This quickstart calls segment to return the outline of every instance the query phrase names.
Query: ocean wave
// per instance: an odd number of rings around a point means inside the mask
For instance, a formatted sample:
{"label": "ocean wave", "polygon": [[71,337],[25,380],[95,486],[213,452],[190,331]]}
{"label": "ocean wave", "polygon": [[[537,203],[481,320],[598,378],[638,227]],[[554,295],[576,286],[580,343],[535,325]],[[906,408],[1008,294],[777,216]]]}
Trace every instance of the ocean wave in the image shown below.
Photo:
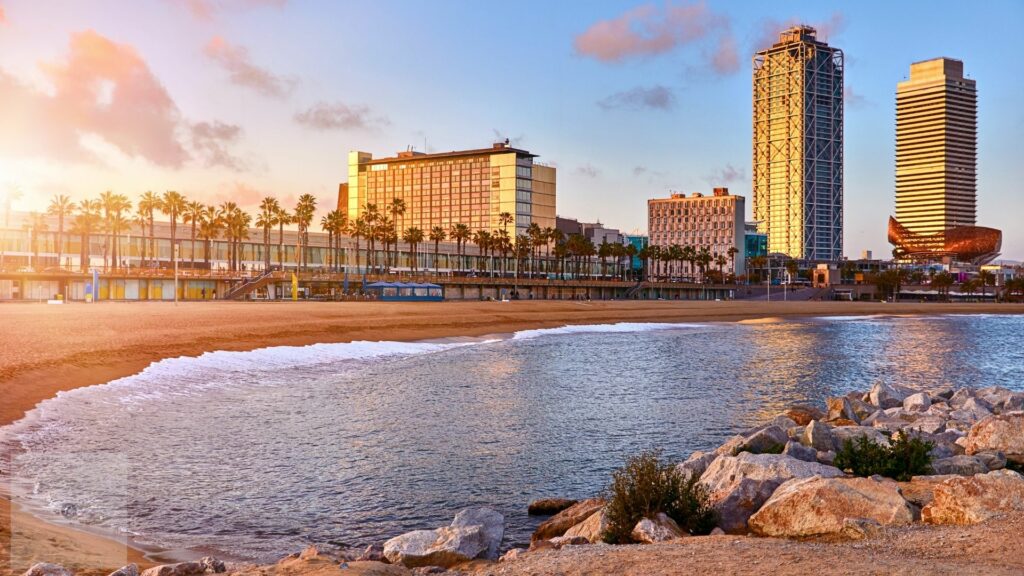
{"label": "ocean wave", "polygon": [[556,328],[536,329],[519,331],[514,334],[513,340],[523,340],[536,338],[544,336],[584,333],[618,333],[641,332],[676,329],[706,327],[708,324],[684,323],[638,323],[622,322],[611,324],[581,325],[569,325]]}

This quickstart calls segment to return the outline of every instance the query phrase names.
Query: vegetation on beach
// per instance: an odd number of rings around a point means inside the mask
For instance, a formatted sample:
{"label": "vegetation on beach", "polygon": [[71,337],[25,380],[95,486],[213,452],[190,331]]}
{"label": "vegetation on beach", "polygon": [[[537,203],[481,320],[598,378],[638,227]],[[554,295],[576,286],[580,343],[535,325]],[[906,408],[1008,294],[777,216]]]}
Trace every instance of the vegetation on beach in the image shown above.
{"label": "vegetation on beach", "polygon": [[674,465],[662,463],[659,451],[646,451],[628,458],[625,465],[612,473],[612,481],[606,490],[606,510],[608,525],[602,539],[609,543],[631,543],[631,532],[640,519],[653,517],[660,512],[670,517],[682,528],[692,534],[707,534],[716,527],[717,516],[710,504],[707,489],[699,481],[699,476],[682,473]]}
{"label": "vegetation on beach", "polygon": [[902,481],[909,481],[913,476],[929,474],[931,470],[932,457],[930,453],[935,444],[906,434],[894,434],[888,446],[881,445],[863,436],[859,437],[856,442],[847,439],[836,455],[834,465],[841,470],[847,471],[857,476],[868,477],[876,474]]}

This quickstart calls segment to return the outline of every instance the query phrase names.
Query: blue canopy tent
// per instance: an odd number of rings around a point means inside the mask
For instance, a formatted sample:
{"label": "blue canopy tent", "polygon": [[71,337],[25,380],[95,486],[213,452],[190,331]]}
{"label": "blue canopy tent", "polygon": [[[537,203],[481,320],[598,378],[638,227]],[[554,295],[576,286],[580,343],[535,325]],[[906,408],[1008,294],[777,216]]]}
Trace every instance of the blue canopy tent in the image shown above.
{"label": "blue canopy tent", "polygon": [[383,282],[375,282],[365,286],[364,291],[375,296],[380,301],[417,301],[422,302],[435,301],[443,301],[443,288],[437,284],[423,283]]}

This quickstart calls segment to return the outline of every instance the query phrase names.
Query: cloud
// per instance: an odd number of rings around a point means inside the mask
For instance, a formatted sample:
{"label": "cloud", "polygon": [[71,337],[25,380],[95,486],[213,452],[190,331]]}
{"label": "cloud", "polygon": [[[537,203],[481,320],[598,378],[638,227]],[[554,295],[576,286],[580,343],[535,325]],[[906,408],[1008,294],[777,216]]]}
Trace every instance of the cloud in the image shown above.
{"label": "cloud", "polygon": [[630,90],[613,94],[597,102],[598,106],[605,110],[622,109],[638,110],[648,108],[667,111],[674,107],[675,97],[671,90],[664,86],[656,85],[649,88],[637,87]]}
{"label": "cloud", "polygon": [[633,175],[638,177],[644,175],[649,171],[647,167],[639,165],[633,168]]}
{"label": "cloud", "polygon": [[214,61],[229,73],[230,81],[236,85],[252,89],[264,95],[279,98],[284,98],[291,92],[297,82],[295,79],[281,77],[252,63],[247,48],[236,45],[232,45],[219,36],[213,38],[204,48],[205,55]]}
{"label": "cloud", "polygon": [[80,141],[88,135],[98,136],[127,156],[145,158],[158,165],[178,168],[190,157],[176,136],[181,114],[163,86],[133,47],[116,43],[93,31],[72,34],[67,61],[42,65],[43,72],[52,86],[50,94],[39,91],[0,71],[0,100],[5,103],[0,109],[0,151],[18,155],[46,155],[66,160],[85,161],[96,160],[95,154]]}
{"label": "cloud", "polygon": [[[215,201],[217,203],[228,201],[234,202],[241,207],[249,207],[256,206],[261,202],[264,197],[271,195],[267,192],[261,190],[247,183],[238,181],[236,181],[222,185]],[[288,207],[284,203],[283,206]]]}
{"label": "cloud", "polygon": [[294,119],[299,124],[312,129],[322,131],[344,129],[369,129],[390,124],[389,120],[385,117],[373,117],[370,110],[367,106],[357,105],[350,106],[340,102],[331,104],[320,102],[306,110],[295,114]]}
{"label": "cloud", "polygon": [[8,23],[4,9],[1,5],[0,7],[0,25],[4,25]]}
{"label": "cloud", "polygon": [[720,186],[746,181],[745,169],[735,167],[730,163],[723,168],[704,178],[712,187]]}
{"label": "cloud", "polygon": [[168,0],[173,4],[184,7],[195,17],[204,20],[210,19],[218,12],[229,10],[243,10],[252,8],[269,7],[273,7],[282,8],[287,2],[287,0]]}
{"label": "cloud", "polygon": [[[177,169],[196,157],[209,164],[241,169],[241,164],[230,155],[227,147],[238,140],[241,128],[219,122],[191,124],[183,119],[174,101],[143,59],[132,46],[116,43],[94,31],[72,34],[66,61],[42,64],[41,68],[50,85],[47,91],[39,90],[0,69],[0,149],[0,154],[21,157],[39,156],[66,162],[102,162],[103,151],[116,152],[131,158],[141,158],[160,166]],[[184,135],[190,146],[181,142]]]}
{"label": "cloud", "polygon": [[576,173],[583,176],[590,178],[598,178],[601,174],[601,170],[589,163],[580,166],[576,169]]}
{"label": "cloud", "polygon": [[668,1],[663,9],[653,4],[645,4],[632,9],[613,19],[599,21],[575,38],[574,45],[578,54],[604,62],[618,62],[629,58],[651,56],[667,53],[681,46],[689,44],[713,34],[727,31],[729,26],[728,17],[710,11],[704,2],[689,4],[674,4]]}
{"label": "cloud", "polygon": [[856,93],[851,86],[844,86],[843,96],[845,105],[852,108],[861,108],[869,104],[869,102],[863,95]]}
{"label": "cloud", "polygon": [[837,11],[832,14],[827,21],[815,23],[808,23],[797,18],[791,18],[783,21],[772,19],[765,19],[760,22],[759,29],[754,39],[753,51],[757,51],[769,48],[777,42],[782,31],[791,27],[803,24],[809,25],[816,29],[818,39],[826,42],[831,38],[840,34],[846,28],[846,22],[844,14]]}
{"label": "cloud", "polygon": [[717,73],[725,75],[737,72],[740,68],[740,60],[735,39],[731,33],[726,33],[721,35],[719,41],[715,50],[710,57],[711,68]]}
{"label": "cloud", "polygon": [[237,142],[242,132],[240,126],[215,121],[211,122],[201,122],[191,126],[191,134],[192,146],[195,151],[203,160],[207,167],[221,166],[236,171],[241,171],[245,169],[243,162],[231,154],[228,148],[229,145]]}

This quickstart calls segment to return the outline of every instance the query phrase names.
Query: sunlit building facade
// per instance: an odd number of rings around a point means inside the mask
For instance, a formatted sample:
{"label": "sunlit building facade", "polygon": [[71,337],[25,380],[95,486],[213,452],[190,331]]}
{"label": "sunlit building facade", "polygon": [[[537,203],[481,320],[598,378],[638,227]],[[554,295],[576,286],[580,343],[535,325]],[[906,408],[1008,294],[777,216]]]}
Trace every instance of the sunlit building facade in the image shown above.
{"label": "sunlit building facade", "polygon": [[[448,230],[455,224],[465,224],[472,230],[496,231],[507,228],[510,235],[523,234],[532,222],[543,228],[555,226],[556,168],[535,162],[536,155],[524,150],[511,147],[506,143],[497,143],[491,148],[428,154],[410,151],[400,152],[394,157],[374,159],[370,153],[354,151],[349,154],[348,184],[345,191],[347,199],[338,203],[346,207],[349,218],[353,220],[365,212],[367,205],[373,204],[384,214],[395,198],[404,200],[406,211],[399,219],[399,226],[404,229],[415,227],[427,232],[436,225]],[[508,212],[513,220],[507,225],[501,222],[499,215]]]}
{"label": "sunlit building facade", "polygon": [[785,254],[793,258],[838,261],[843,254],[843,52],[817,39],[815,29],[808,26],[796,26],[782,32],[778,43],[757,53],[753,60],[753,211],[760,230],[768,236],[768,252]]}
{"label": "sunlit building facade", "polygon": [[715,188],[712,196],[695,193],[688,196],[680,193],[673,194],[668,198],[648,199],[648,234],[650,244],[664,248],[674,245],[691,246],[698,250],[705,248],[714,256],[722,255],[729,258],[730,249],[735,249],[730,263],[735,274],[743,274],[745,269],[745,197],[729,194],[728,188]]}
{"label": "sunlit building facade", "polygon": [[975,80],[964,78],[962,61],[948,58],[938,58],[911,64],[909,79],[898,84],[896,95],[896,220],[919,238],[931,238],[939,249],[943,244],[943,233],[948,229],[963,226],[974,226],[976,222],[977,99]]}

